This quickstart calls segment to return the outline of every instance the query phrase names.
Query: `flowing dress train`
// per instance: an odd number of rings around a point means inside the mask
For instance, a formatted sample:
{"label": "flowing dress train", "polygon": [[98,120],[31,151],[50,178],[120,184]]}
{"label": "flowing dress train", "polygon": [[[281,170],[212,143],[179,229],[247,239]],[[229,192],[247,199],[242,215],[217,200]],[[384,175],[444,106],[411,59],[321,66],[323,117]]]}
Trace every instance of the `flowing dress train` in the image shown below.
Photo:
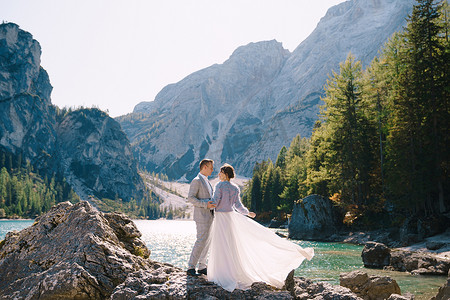
{"label": "flowing dress train", "polygon": [[[214,282],[230,292],[236,289],[249,289],[252,283],[261,281],[278,288],[283,287],[286,278],[290,271],[297,268],[305,258],[309,260],[314,256],[314,248],[303,248],[298,245],[278,236],[272,231],[242,214],[248,211],[237,198],[232,205],[234,209],[230,211],[220,211],[223,206],[218,205],[219,211],[216,211],[211,228],[211,235],[210,254],[208,264],[208,280]],[[223,200],[227,201],[229,197],[223,193],[219,193],[219,202]],[[216,189],[221,187],[216,185]]]}

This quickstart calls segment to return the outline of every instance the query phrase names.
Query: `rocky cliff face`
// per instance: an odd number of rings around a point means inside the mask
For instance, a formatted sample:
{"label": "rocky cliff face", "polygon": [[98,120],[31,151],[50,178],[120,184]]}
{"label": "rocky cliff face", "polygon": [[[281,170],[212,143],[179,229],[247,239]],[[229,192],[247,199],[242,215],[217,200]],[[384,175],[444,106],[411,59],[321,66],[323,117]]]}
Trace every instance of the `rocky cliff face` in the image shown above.
{"label": "rocky cliff face", "polygon": [[148,168],[166,173],[169,177],[176,178],[186,175],[189,180],[198,172],[198,163],[206,156],[211,157],[217,161],[228,161],[246,149],[248,145],[262,138],[255,126],[261,126],[261,118],[266,108],[258,104],[254,105],[260,110],[255,114],[246,112],[244,107],[263,86],[268,86],[278,74],[289,54],[276,40],[246,45],[238,48],[224,64],[212,66],[191,75],[178,83],[165,87],[157,96],[154,102],[138,104],[134,112],[147,112],[141,120],[130,119],[134,124],[128,122],[126,117],[118,119],[130,139],[135,142],[134,146],[141,163]]}
{"label": "rocky cliff face", "polygon": [[63,115],[51,103],[50,96],[52,89],[47,73],[40,65],[41,48],[38,42],[28,33],[20,29],[15,23],[0,24],[0,149],[15,154],[22,154],[23,158],[39,169],[47,172],[64,174],[76,192],[83,198],[89,195],[113,198],[117,195],[125,200],[140,196],[143,190],[143,182],[137,172],[136,162],[131,153],[129,141],[117,122],[104,113],[94,109],[86,109],[70,112]]}
{"label": "rocky cliff face", "polygon": [[138,173],[137,164],[133,157],[130,144],[125,134],[121,129],[119,124],[105,113],[96,109],[82,109],[67,114],[57,125],[56,130],[58,138],[58,161],[64,171],[65,176],[77,189],[79,193],[86,196],[92,194],[113,199],[118,195],[128,201],[131,197],[137,198],[141,197],[144,189],[144,184]]}
{"label": "rocky cliff face", "polygon": [[337,210],[333,205],[330,200],[318,195],[311,195],[298,201],[294,206],[291,219],[289,223],[289,237],[295,239],[318,240],[325,240],[338,231],[339,227],[338,214]]}
{"label": "rocky cliff face", "polygon": [[40,65],[41,49],[39,43],[32,38],[31,34],[21,30],[14,23],[0,24],[0,146],[11,153],[21,153],[34,164],[43,165],[49,162],[49,156],[53,155],[55,150],[56,136],[54,129],[55,119],[55,111],[50,100],[50,94],[52,90],[47,73]]}
{"label": "rocky cliff face", "polygon": [[401,30],[413,4],[412,0],[355,0],[345,2],[329,9],[312,34],[291,53],[286,50],[276,41],[254,43],[238,48],[227,61],[220,65],[214,65],[190,75],[178,83],[166,86],[152,102],[139,103],[132,114],[118,119],[131,141],[140,163],[152,170],[164,172],[173,178],[192,178],[196,172],[198,161],[205,157],[211,158],[220,164],[225,161],[233,164],[240,175],[250,175],[255,162],[270,158],[274,161],[282,145],[289,145],[295,135],[309,136],[317,116],[325,82],[332,69],[337,70],[339,62],[344,60],[350,51],[367,66],[382,46],[394,32]]}

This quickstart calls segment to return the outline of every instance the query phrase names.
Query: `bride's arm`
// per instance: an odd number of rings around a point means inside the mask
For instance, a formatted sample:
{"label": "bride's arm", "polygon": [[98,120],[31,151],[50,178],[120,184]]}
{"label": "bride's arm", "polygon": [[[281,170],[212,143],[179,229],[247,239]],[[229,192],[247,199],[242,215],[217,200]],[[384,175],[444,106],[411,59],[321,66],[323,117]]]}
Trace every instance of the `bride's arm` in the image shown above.
{"label": "bride's arm", "polygon": [[249,211],[242,203],[240,199],[240,195],[239,190],[237,187],[237,192],[235,195],[236,198],[233,200],[235,200],[233,205],[235,209],[236,210],[240,213],[245,215],[249,215],[250,212]]}

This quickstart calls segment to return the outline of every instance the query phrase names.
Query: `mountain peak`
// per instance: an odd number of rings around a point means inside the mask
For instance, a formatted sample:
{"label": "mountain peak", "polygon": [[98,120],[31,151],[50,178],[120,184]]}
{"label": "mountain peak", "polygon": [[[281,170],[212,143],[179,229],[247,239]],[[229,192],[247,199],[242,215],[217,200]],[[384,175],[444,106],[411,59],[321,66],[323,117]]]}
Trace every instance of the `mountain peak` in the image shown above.
{"label": "mountain peak", "polygon": [[136,106],[135,112],[153,112],[147,119],[138,114],[134,123],[132,115],[119,121],[129,136],[142,165],[151,171],[162,172],[175,179],[183,177],[189,180],[196,174],[198,163],[204,157],[212,158],[219,164],[226,162],[233,164],[239,175],[250,175],[255,163],[270,158],[274,160],[283,145],[289,145],[294,135],[309,136],[316,121],[324,85],[328,77],[351,52],[366,65],[370,62],[393,33],[402,29],[413,4],[413,0],[351,0],[330,8],[311,35],[306,39],[291,53],[275,40],[253,43],[237,48],[226,62],[193,73],[177,83],[165,87],[151,104]]}

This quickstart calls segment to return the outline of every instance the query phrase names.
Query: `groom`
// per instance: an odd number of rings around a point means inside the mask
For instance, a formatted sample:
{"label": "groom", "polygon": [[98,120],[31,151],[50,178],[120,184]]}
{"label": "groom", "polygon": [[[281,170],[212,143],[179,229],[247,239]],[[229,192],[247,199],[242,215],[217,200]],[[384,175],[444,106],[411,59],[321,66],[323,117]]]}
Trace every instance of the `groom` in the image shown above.
{"label": "groom", "polygon": [[[191,254],[188,264],[187,274],[193,276],[198,276],[201,274],[207,275],[207,268],[206,261],[209,248],[209,237],[210,229],[213,219],[213,209],[216,205],[211,200],[213,193],[213,189],[208,179],[208,176],[212,175],[214,162],[209,159],[203,159],[200,163],[200,173],[192,180],[188,195],[188,201],[194,205],[194,221],[196,222],[197,238],[193,248]],[[197,274],[195,269],[197,262],[199,265],[198,272]]]}

